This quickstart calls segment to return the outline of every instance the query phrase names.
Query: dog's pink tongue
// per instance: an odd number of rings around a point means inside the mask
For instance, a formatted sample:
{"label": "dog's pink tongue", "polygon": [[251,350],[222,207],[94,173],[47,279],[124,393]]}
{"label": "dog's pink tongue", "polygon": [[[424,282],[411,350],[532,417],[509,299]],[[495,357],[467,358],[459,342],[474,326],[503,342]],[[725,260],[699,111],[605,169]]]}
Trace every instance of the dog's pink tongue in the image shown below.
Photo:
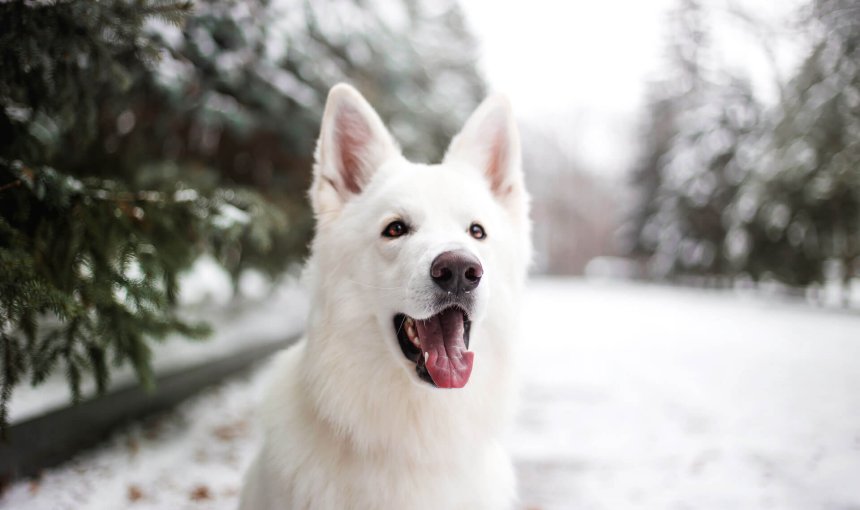
{"label": "dog's pink tongue", "polygon": [[428,354],[425,364],[427,370],[434,383],[441,388],[462,388],[468,381],[472,370],[474,353],[467,350],[464,338],[464,320],[462,312],[455,309],[448,309],[437,315],[425,320],[416,321],[417,328],[422,350]]}

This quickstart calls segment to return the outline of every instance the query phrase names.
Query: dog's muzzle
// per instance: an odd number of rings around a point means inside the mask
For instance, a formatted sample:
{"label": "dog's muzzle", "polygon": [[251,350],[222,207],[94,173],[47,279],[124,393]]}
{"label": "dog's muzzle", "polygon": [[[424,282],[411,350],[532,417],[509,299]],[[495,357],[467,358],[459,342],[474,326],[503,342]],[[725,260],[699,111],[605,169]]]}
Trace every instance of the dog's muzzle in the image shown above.
{"label": "dog's muzzle", "polygon": [[417,319],[402,313],[396,314],[394,318],[395,333],[404,356],[416,364],[416,372],[421,379],[441,388],[462,388],[468,381],[472,370],[474,353],[468,350],[471,325],[470,314],[474,307],[474,291],[479,285],[484,273],[480,261],[471,253],[462,249],[443,252],[434,259],[430,267],[429,275],[435,285],[434,300],[435,313],[424,319]]}

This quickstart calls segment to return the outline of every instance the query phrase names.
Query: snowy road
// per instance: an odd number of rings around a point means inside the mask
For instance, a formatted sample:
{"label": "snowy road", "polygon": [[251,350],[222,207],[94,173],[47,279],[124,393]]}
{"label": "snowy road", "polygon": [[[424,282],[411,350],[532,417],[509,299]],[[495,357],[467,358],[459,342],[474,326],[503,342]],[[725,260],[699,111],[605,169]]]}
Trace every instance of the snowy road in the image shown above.
{"label": "snowy road", "polygon": [[[524,509],[860,509],[860,316],[705,292],[626,284],[602,284],[563,280],[537,280],[531,284],[526,314],[529,335],[523,346],[525,384],[522,407],[510,444],[518,465]],[[196,398],[175,411],[114,435],[100,448],[46,473],[39,481],[14,484],[0,500],[1,509],[233,509],[236,503],[240,474],[256,442],[251,413],[266,372],[262,369],[245,380],[233,381]]]}
{"label": "snowy road", "polygon": [[707,292],[632,285],[602,286],[543,280],[533,285],[527,314],[536,332],[524,354],[528,361],[525,401],[512,447],[520,466],[523,491],[528,503],[543,509],[837,509],[860,508],[860,318],[796,305],[778,305]]}

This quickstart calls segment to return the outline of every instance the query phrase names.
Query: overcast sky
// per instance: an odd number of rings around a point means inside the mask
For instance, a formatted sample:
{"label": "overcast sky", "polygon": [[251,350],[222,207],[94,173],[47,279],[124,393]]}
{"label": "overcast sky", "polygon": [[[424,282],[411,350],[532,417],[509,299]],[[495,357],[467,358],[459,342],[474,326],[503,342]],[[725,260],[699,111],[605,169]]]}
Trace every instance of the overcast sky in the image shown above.
{"label": "overcast sky", "polygon": [[[619,0],[608,2],[581,0],[530,0],[523,2],[492,0],[466,0],[463,4],[481,44],[484,70],[492,88],[508,93],[522,123],[553,131],[589,170],[605,175],[620,175],[628,168],[634,153],[634,134],[647,80],[658,78],[666,40],[665,23],[668,10],[676,4],[676,0]],[[761,99],[768,102],[775,98],[774,70],[751,31],[738,29],[737,18],[732,18],[731,9],[740,6],[762,22],[754,29],[771,37],[778,58],[776,72],[785,73],[795,65],[797,37],[784,27],[799,2],[770,0],[709,0],[717,15],[712,23],[719,49],[717,64],[740,69],[749,74]]]}

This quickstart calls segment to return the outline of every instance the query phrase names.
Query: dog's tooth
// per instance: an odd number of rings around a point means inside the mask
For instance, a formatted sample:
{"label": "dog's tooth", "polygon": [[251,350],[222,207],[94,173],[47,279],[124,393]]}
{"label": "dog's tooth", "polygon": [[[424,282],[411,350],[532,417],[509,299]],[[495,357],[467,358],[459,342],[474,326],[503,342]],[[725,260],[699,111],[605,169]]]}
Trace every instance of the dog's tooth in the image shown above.
{"label": "dog's tooth", "polygon": [[424,354],[424,356],[425,364],[428,360],[429,356],[429,352],[425,351]]}
{"label": "dog's tooth", "polygon": [[406,330],[407,336],[411,343],[415,346],[420,348],[420,340],[418,336],[415,327],[410,324],[406,326]]}

